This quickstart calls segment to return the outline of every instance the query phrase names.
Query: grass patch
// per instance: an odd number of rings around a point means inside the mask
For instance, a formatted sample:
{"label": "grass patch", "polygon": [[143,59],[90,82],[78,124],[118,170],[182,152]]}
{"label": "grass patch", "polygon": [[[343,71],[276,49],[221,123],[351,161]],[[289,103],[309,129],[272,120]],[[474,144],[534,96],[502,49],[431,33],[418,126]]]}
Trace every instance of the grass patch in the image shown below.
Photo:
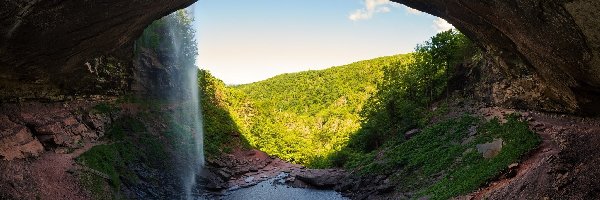
{"label": "grass patch", "polygon": [[503,148],[499,155],[490,159],[485,159],[474,150],[462,157],[462,161],[450,169],[448,174],[439,181],[421,192],[421,194],[431,194],[434,199],[445,199],[470,192],[474,190],[496,176],[510,164],[516,162],[525,154],[538,146],[541,141],[538,135],[529,130],[526,122],[519,121],[516,116],[509,116],[507,122],[502,124],[496,119],[482,124],[476,139],[468,146],[474,149],[474,145],[486,142],[490,142],[493,138],[502,138],[504,142]]}
{"label": "grass patch", "polygon": [[[344,152],[347,161],[345,167],[358,170],[362,174],[392,174],[392,181],[399,183],[397,189],[403,192],[417,192],[417,196],[426,196],[432,199],[447,199],[473,191],[496,176],[510,164],[516,162],[525,154],[536,147],[540,142],[539,136],[529,130],[526,122],[519,121],[516,116],[509,116],[507,122],[503,124],[496,119],[487,122],[471,116],[464,116],[459,118],[450,119],[427,127],[411,139],[406,141],[399,140],[385,144],[383,148],[383,155],[379,160],[375,159],[377,151],[368,153],[352,152]],[[485,159],[476,149],[476,145],[492,141],[496,138],[501,138],[504,142],[503,147],[499,155],[490,159]],[[477,127],[477,134],[470,136],[468,130]]]}
{"label": "grass patch", "polygon": [[111,199],[114,197],[109,194],[118,194],[122,185],[123,180],[134,183],[138,181],[138,176],[128,168],[128,165],[136,163],[144,163],[150,167],[160,169],[165,167],[165,163],[168,158],[163,142],[155,136],[148,133],[143,122],[130,117],[124,117],[113,124],[105,136],[113,143],[95,146],[76,159],[78,163],[103,173],[110,177],[110,181],[106,182],[103,178],[91,173],[84,173],[81,178],[83,183],[91,192],[95,199]]}

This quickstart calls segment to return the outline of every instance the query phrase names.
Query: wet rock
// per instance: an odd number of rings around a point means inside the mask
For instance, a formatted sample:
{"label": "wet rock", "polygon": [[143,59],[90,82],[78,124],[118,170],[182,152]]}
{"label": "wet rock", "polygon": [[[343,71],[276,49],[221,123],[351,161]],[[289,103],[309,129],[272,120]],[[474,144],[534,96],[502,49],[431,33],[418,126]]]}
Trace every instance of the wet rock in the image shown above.
{"label": "wet rock", "polygon": [[252,166],[248,168],[248,171],[251,172],[258,172],[259,171],[257,167],[253,166]]}
{"label": "wet rock", "polygon": [[391,192],[396,188],[392,185],[388,184],[384,184],[377,186],[376,190],[378,192],[376,193],[382,194]]}
{"label": "wet rock", "polygon": [[212,191],[217,191],[221,190],[226,189],[228,185],[225,179],[222,178],[218,175],[214,173],[214,169],[209,168],[205,168],[201,173],[197,175],[197,178],[199,186],[207,190]]}
{"label": "wet rock", "polygon": [[249,183],[253,181],[255,179],[253,178],[255,177],[251,176],[246,178],[243,180],[247,183]]}
{"label": "wet rock", "polygon": [[[385,198],[377,198],[376,196],[380,195],[384,195],[394,191],[395,187],[391,182],[387,176],[383,175],[374,176],[370,175],[364,175],[360,176],[356,175],[350,175],[341,180],[341,182],[335,186],[334,190],[341,192],[346,196],[347,196],[351,199],[389,199],[391,197]],[[396,196],[390,199],[403,199],[405,198],[399,198]]]}
{"label": "wet rock", "polygon": [[217,172],[218,175],[224,179],[228,179],[232,177],[232,175],[230,171],[228,169],[224,168],[223,169],[219,169]]}
{"label": "wet rock", "polygon": [[341,170],[331,171],[323,169],[311,169],[307,170],[301,171],[295,175],[296,179],[304,182],[310,185],[320,189],[330,189],[341,183],[344,179],[347,176],[345,172]]}
{"label": "wet rock", "polygon": [[227,165],[220,159],[207,158],[206,160],[207,164],[211,165],[215,167],[225,167],[229,165]]}

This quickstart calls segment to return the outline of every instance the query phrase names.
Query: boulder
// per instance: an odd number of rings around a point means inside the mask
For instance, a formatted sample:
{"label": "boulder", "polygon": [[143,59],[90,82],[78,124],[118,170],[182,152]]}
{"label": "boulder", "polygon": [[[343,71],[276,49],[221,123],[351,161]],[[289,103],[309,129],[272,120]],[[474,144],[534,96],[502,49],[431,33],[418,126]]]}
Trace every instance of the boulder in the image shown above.
{"label": "boulder", "polygon": [[336,170],[332,171],[324,169],[310,169],[308,170],[295,171],[293,175],[296,179],[304,182],[319,189],[331,189],[343,181],[347,175],[344,170]]}
{"label": "boulder", "polygon": [[18,158],[37,157],[43,152],[44,148],[38,140],[34,138],[32,134],[27,127],[15,123],[11,121],[5,115],[0,115],[0,158],[6,160],[12,160]]}
{"label": "boulder", "polygon": [[211,168],[205,168],[197,175],[198,185],[207,190],[212,191],[219,191],[227,188],[228,187],[227,180],[223,178],[217,174],[215,174],[215,169]]}
{"label": "boulder", "polygon": [[408,131],[404,134],[404,138],[407,140],[411,138],[415,135],[417,134],[422,130],[420,129],[413,129],[409,131]]}
{"label": "boulder", "polygon": [[500,152],[503,146],[503,140],[501,139],[495,139],[491,142],[482,144],[477,144],[476,147],[478,152],[481,153],[484,158],[492,158],[498,155]]}

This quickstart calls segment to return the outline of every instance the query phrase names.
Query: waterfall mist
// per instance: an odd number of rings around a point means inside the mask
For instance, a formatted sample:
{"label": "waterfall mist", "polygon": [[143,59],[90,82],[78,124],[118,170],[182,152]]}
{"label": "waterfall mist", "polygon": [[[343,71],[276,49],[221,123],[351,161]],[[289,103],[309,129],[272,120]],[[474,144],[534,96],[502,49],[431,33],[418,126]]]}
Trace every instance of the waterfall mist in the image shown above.
{"label": "waterfall mist", "polygon": [[203,135],[203,125],[202,112],[200,106],[200,100],[201,96],[197,79],[198,67],[194,65],[197,53],[195,41],[195,32],[191,25],[192,21],[192,15],[188,12],[193,9],[189,9],[177,11],[163,18],[159,23],[163,23],[165,27],[158,52],[167,62],[167,68],[171,70],[168,77],[170,85],[167,86],[168,90],[159,92],[167,97],[163,98],[168,100],[171,121],[169,124],[172,144],[174,153],[173,158],[176,166],[174,171],[179,179],[182,192],[182,198],[189,199],[193,199],[196,195],[197,176],[202,171],[204,164]]}

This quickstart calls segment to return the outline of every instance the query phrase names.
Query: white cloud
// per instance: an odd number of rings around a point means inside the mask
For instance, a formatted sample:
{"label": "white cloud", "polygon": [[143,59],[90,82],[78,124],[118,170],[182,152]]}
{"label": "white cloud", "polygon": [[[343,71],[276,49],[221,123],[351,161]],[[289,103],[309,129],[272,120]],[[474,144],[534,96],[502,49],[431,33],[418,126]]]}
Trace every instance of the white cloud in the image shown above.
{"label": "white cloud", "polygon": [[443,19],[438,17],[433,22],[433,26],[434,28],[438,33],[449,30],[454,28],[454,26]]}
{"label": "white cloud", "polygon": [[391,11],[391,9],[389,7],[386,6],[378,8],[376,12],[379,13],[387,13]]}
{"label": "white cloud", "polygon": [[416,9],[408,7],[404,7],[406,8],[406,12],[408,12],[410,14],[419,15],[423,13],[423,12],[420,11]]}
{"label": "white cloud", "polygon": [[359,9],[350,14],[348,18],[353,21],[363,20],[372,18],[374,14],[379,13],[386,13],[391,11],[391,9],[388,5],[394,5],[388,0],[364,0],[365,8]]}
{"label": "white cloud", "polygon": [[372,17],[372,13],[369,13],[361,9],[362,10],[357,10],[350,15],[349,18],[350,20],[355,21],[366,19],[370,19]]}

